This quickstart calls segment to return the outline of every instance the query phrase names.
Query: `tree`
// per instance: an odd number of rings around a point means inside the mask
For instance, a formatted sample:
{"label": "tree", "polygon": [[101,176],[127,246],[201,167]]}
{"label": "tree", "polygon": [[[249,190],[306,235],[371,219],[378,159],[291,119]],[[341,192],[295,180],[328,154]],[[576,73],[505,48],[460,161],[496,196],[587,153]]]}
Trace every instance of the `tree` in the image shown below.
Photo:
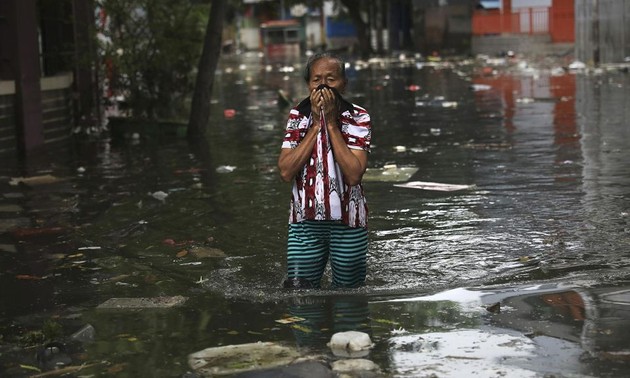
{"label": "tree", "polygon": [[363,58],[369,57],[372,53],[369,22],[364,20],[363,17],[364,10],[368,10],[365,7],[369,6],[369,3],[361,0],[341,0],[341,2],[349,11],[349,15],[357,30],[358,48],[360,56]]}
{"label": "tree", "polygon": [[185,101],[193,88],[193,72],[195,63],[199,58],[199,47],[202,41],[208,6],[200,2],[173,0],[102,0],[100,3],[107,20],[102,26],[100,33],[101,51],[109,70],[106,74],[115,95],[122,95],[134,117],[145,117],[151,119],[177,117],[184,113]]}
{"label": "tree", "polygon": [[197,76],[193,94],[189,120],[187,134],[189,139],[194,139],[204,135],[209,118],[210,112],[210,98],[214,81],[214,76],[220,55],[221,49],[223,21],[225,13],[227,0],[213,0],[211,7],[204,40],[202,53],[199,60]]}

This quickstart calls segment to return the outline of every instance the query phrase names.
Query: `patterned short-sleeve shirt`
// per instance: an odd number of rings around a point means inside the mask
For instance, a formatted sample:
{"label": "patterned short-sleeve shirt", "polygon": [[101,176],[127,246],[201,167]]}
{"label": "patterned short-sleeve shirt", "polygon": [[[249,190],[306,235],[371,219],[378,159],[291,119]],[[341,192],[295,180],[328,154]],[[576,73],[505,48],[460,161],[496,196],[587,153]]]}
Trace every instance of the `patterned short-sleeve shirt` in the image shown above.
{"label": "patterned short-sleeve shirt", "polygon": [[[350,186],[344,182],[341,170],[334,157],[330,140],[327,131],[322,127],[319,133],[310,158],[296,176],[293,185],[290,206],[290,214],[289,223],[296,223],[306,220],[339,220],[351,227],[358,227],[367,228],[368,207],[362,184]],[[339,120],[341,131],[347,146],[351,149],[357,149],[369,152],[371,140],[371,124],[370,117],[365,109],[354,104],[346,103]],[[310,102],[308,106],[297,106],[290,111],[282,148],[296,148],[303,139],[313,122],[310,112]]]}

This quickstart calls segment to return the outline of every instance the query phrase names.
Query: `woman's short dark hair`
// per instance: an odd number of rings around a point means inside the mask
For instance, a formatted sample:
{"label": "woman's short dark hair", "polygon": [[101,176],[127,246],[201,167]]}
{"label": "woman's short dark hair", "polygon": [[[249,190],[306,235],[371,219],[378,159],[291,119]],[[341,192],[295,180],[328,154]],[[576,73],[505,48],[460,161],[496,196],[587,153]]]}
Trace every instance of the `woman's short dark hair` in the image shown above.
{"label": "woman's short dark hair", "polygon": [[334,60],[338,62],[341,77],[345,81],[347,81],[345,66],[345,61],[341,57],[336,54],[332,52],[326,51],[318,52],[313,55],[308,59],[304,73],[304,78],[307,83],[309,82],[310,78],[311,69],[314,63],[320,59],[325,58],[329,58]]}

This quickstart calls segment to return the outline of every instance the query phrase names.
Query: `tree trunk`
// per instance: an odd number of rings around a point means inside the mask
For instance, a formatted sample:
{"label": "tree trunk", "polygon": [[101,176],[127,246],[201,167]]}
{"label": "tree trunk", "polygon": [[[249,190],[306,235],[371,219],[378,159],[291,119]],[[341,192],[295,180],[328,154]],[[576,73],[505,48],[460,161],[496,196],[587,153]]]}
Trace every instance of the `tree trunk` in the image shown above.
{"label": "tree trunk", "polygon": [[195,86],[192,99],[190,115],[187,132],[188,138],[193,139],[205,135],[210,113],[210,98],[214,80],[214,76],[220,55],[221,49],[223,21],[225,13],[227,0],[213,0],[211,3],[210,14],[206,30],[201,58],[200,58]]}
{"label": "tree trunk", "polygon": [[387,5],[385,4],[383,0],[378,0],[376,3],[376,10],[377,8],[376,17],[376,31],[377,35],[376,38],[377,52],[381,55],[384,51],[383,26],[383,21],[386,14]]}
{"label": "tree trunk", "polygon": [[359,49],[359,53],[362,58],[366,58],[370,56],[372,52],[370,37],[369,23],[365,22],[362,17],[363,6],[365,2],[358,0],[341,0],[341,3],[348,8],[350,17],[357,30],[357,34]]}

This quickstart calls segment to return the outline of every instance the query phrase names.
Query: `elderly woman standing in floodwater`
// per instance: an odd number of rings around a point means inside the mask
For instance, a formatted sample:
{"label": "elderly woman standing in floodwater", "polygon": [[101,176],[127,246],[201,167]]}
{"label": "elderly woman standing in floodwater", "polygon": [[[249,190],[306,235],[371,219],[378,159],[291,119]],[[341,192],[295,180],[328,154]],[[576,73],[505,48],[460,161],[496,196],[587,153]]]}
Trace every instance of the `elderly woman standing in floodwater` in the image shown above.
{"label": "elderly woman standing in floodwater", "polygon": [[303,288],[318,287],[329,259],[331,264],[333,287],[355,287],[364,283],[366,272],[366,259],[368,243],[367,226],[368,208],[362,185],[362,177],[366,170],[371,140],[371,118],[365,109],[349,102],[341,97],[347,85],[344,60],[328,51],[311,56],[306,65],[305,76],[310,95],[290,111],[278,164],[283,182],[293,182],[288,235],[287,264],[287,279],[284,283],[284,287]]}

